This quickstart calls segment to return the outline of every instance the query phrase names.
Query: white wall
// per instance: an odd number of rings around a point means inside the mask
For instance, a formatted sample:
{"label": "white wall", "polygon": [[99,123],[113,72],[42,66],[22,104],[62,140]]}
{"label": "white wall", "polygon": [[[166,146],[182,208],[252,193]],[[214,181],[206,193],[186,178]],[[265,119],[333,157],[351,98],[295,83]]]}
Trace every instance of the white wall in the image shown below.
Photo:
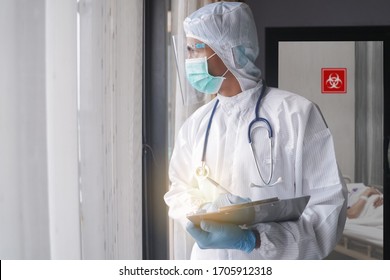
{"label": "white wall", "polygon": [[[355,154],[355,42],[281,42],[279,45],[279,88],[288,90],[299,94],[318,104],[333,135],[337,159],[342,173],[354,180]],[[347,94],[321,94],[321,68],[347,68]]]}

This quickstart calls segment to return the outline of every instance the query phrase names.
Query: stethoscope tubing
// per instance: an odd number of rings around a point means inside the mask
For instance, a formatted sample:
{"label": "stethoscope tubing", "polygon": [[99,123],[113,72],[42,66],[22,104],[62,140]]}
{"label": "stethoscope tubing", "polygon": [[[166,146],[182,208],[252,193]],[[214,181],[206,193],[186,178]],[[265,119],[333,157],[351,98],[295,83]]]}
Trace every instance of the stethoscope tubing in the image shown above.
{"label": "stethoscope tubing", "polygon": [[[248,139],[254,159],[256,166],[258,172],[260,177],[264,184],[269,185],[272,179],[273,175],[273,169],[272,148],[272,144],[273,132],[272,127],[270,123],[267,119],[260,117],[259,114],[260,104],[265,95],[266,89],[267,87],[263,81],[262,89],[259,97],[256,104],[255,111],[255,117],[248,126]],[[258,122],[262,122],[265,123],[267,127],[268,135],[270,142],[270,147],[271,169],[269,178],[266,182],[261,174],[259,165],[256,159],[252,144],[252,138],[251,134],[252,130],[252,126]],[[202,165],[200,168],[207,168],[205,161],[206,154],[209,134],[214,116],[219,103],[219,99],[217,99],[213,107],[208,123],[205,135],[201,161]]]}
{"label": "stethoscope tubing", "polygon": [[214,106],[210,117],[209,120],[206,131],[203,148],[202,157],[202,162],[205,162],[205,159],[207,147],[209,134],[213,118],[217,107],[219,103],[219,99],[217,99]]}

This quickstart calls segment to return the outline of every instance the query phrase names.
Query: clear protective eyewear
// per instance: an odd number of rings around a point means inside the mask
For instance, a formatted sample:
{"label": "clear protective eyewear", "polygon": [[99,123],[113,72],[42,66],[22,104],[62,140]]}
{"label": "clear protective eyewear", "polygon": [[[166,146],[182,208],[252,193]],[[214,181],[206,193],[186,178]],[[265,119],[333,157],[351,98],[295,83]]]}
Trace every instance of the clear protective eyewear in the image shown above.
{"label": "clear protective eyewear", "polygon": [[194,58],[205,57],[206,55],[206,45],[207,44],[198,42],[198,43],[191,44],[187,43],[186,50],[187,48],[187,57],[190,58]]}

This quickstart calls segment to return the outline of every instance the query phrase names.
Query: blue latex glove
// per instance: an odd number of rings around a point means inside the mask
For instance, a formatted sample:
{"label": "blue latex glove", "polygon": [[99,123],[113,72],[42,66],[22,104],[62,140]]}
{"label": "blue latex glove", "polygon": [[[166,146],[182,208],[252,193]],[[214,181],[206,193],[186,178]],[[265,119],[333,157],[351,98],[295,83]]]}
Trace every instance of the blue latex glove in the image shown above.
{"label": "blue latex glove", "polygon": [[236,249],[244,251],[249,254],[256,246],[256,236],[253,231],[245,229],[241,229],[239,226],[231,224],[224,224],[211,221],[202,220],[199,228],[192,223],[190,221],[187,225],[187,230],[190,235],[195,239],[198,245],[202,249]]}
{"label": "blue latex glove", "polygon": [[206,204],[202,206],[202,209],[206,210],[208,212],[213,212],[218,211],[219,207],[227,206],[235,204],[239,204],[248,202],[252,201],[248,198],[245,198],[231,194],[232,193],[223,193],[218,196],[215,201]]}

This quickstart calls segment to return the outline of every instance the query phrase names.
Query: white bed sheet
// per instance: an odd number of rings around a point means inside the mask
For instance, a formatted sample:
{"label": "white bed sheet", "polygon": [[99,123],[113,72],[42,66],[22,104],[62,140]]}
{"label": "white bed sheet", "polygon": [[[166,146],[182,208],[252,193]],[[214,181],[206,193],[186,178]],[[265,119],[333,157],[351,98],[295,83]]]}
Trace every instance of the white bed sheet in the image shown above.
{"label": "white bed sheet", "polygon": [[383,248],[383,227],[381,228],[366,226],[364,226],[356,224],[349,224],[347,223],[344,230],[344,235],[357,238],[362,239],[379,246]]}

